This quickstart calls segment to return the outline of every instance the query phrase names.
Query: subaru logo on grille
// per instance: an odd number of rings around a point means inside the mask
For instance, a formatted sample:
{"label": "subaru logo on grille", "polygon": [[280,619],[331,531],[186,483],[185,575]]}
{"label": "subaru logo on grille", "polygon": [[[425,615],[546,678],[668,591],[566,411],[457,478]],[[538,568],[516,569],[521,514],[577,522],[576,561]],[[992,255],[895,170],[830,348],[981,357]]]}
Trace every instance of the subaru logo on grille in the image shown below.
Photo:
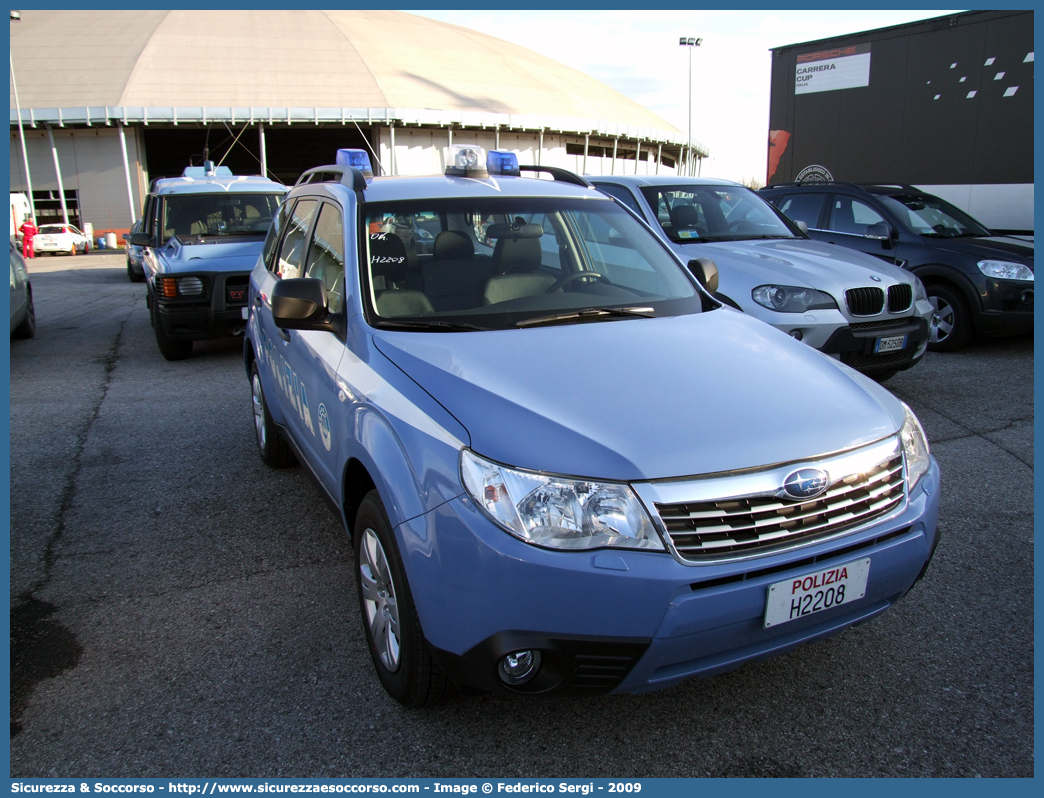
{"label": "subaru logo on grille", "polygon": [[783,493],[790,498],[801,500],[806,500],[814,498],[825,492],[829,483],[829,475],[823,470],[812,468],[805,468],[793,472],[786,477],[783,484]]}

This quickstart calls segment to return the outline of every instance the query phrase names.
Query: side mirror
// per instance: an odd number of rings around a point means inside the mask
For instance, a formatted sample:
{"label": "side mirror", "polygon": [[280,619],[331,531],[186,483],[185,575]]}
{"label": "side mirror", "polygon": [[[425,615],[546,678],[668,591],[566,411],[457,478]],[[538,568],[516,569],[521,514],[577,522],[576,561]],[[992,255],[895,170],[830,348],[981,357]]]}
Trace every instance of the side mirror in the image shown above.
{"label": "side mirror", "polygon": [[801,230],[801,232],[807,235],[808,231],[808,225],[804,221],[798,220],[794,222],[797,227]]}
{"label": "side mirror", "polygon": [[126,234],[124,237],[129,243],[135,246],[141,246],[143,247],[151,245],[151,236],[147,233],[140,232],[136,233],[133,233],[128,236]]}
{"label": "side mirror", "polygon": [[717,266],[711,258],[702,257],[693,259],[688,262],[688,268],[700,284],[712,295],[717,292],[719,280],[719,274]]}
{"label": "side mirror", "polygon": [[888,242],[886,246],[890,245],[892,230],[890,226],[887,222],[880,222],[870,225],[865,228],[863,238],[874,240],[879,240],[883,242]]}
{"label": "side mirror", "polygon": [[294,278],[278,281],[272,291],[271,304],[273,319],[276,326],[283,329],[311,329],[312,325],[323,320],[327,314],[327,299],[325,286],[321,280],[313,278]]}

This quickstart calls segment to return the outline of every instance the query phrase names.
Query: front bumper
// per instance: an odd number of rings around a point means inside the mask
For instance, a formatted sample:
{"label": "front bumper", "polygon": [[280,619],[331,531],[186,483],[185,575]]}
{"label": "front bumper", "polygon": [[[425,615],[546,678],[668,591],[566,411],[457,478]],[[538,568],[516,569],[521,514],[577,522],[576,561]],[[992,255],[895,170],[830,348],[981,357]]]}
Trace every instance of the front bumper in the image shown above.
{"label": "front bumper", "polygon": [[203,292],[196,296],[183,296],[172,298],[159,298],[155,283],[150,286],[149,299],[156,306],[156,323],[160,324],[167,337],[176,340],[204,340],[234,336],[241,333],[246,326],[243,311],[247,304],[249,272],[232,272],[228,273],[194,273],[190,275],[160,273],[153,276],[153,281],[172,276],[176,278],[195,277],[203,281]]}
{"label": "front bumper", "polygon": [[[872,375],[876,372],[908,369],[918,362],[926,351],[929,335],[929,322],[924,318],[913,316],[905,318],[857,323],[836,331],[821,349],[825,354],[837,355],[843,363],[861,372]],[[894,338],[900,336],[907,336],[904,348],[883,353],[875,353],[876,341],[883,338]]]}
{"label": "front bumper", "polygon": [[976,284],[981,303],[981,309],[976,318],[976,327],[979,332],[989,335],[1014,335],[1033,331],[1034,301],[1034,281],[1029,281],[986,278]]}
{"label": "front bumper", "polygon": [[[665,553],[608,549],[578,552],[552,551],[528,545],[500,530],[465,497],[459,497],[395,528],[421,625],[438,662],[458,684],[494,692],[508,691],[497,676],[497,663],[506,654],[529,648],[541,649],[548,673],[513,691],[585,694],[643,692],[671,686],[687,678],[715,674],[829,635],[876,616],[905,594],[924,571],[937,543],[939,470],[935,461],[899,514],[841,537],[788,552],[727,563],[684,565]],[[872,559],[864,598],[766,630],[763,622],[768,586],[778,581],[863,557]]]}
{"label": "front bumper", "polygon": [[[853,368],[866,374],[910,368],[918,362],[926,351],[929,334],[928,320],[918,315],[852,322],[836,309],[813,310],[803,314],[778,313],[758,308],[750,311],[752,315],[824,353],[835,357]],[[901,350],[878,354],[874,352],[876,339],[891,336],[908,335],[905,347]]]}

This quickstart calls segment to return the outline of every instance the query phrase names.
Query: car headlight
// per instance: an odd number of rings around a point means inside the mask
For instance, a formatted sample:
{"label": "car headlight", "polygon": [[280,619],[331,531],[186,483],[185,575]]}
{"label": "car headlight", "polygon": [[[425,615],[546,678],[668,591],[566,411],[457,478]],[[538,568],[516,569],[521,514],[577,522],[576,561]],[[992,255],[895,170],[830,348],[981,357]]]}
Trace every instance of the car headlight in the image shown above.
{"label": "car headlight", "polygon": [[664,550],[663,545],[646,511],[627,484],[597,482],[515,469],[493,463],[464,448],[461,454],[462,481],[471,498],[497,524],[523,541],[552,548],[577,550],[611,546],[628,548]]}
{"label": "car headlight", "polygon": [[927,438],[918,420],[910,408],[904,402],[905,420],[900,433],[906,464],[907,491],[909,495],[920,479],[928,470],[930,466],[930,456]]}
{"label": "car headlight", "polygon": [[913,283],[914,298],[914,302],[928,299],[926,289],[922,281],[915,275],[911,273],[909,276]]}
{"label": "car headlight", "polygon": [[1017,263],[995,260],[984,260],[977,263],[978,269],[986,276],[995,278],[1030,281],[1034,281],[1034,272],[1025,265]]}
{"label": "car headlight", "polygon": [[798,313],[816,309],[836,309],[837,305],[834,299],[830,295],[815,289],[782,285],[762,285],[752,290],[752,297],[754,301],[765,308],[779,312]]}

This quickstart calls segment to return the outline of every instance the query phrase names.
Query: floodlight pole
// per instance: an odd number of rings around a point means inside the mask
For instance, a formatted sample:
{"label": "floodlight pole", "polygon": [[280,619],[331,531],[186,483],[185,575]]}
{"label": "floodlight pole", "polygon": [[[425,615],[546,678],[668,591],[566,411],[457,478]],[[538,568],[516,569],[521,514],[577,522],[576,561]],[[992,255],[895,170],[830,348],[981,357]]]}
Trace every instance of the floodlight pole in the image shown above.
{"label": "floodlight pole", "polygon": [[689,159],[686,163],[686,172],[691,174],[692,146],[692,49],[702,44],[702,38],[690,37],[680,37],[679,41],[679,45],[688,48],[689,58],[689,79],[688,102],[688,121],[687,142],[689,154]]}

